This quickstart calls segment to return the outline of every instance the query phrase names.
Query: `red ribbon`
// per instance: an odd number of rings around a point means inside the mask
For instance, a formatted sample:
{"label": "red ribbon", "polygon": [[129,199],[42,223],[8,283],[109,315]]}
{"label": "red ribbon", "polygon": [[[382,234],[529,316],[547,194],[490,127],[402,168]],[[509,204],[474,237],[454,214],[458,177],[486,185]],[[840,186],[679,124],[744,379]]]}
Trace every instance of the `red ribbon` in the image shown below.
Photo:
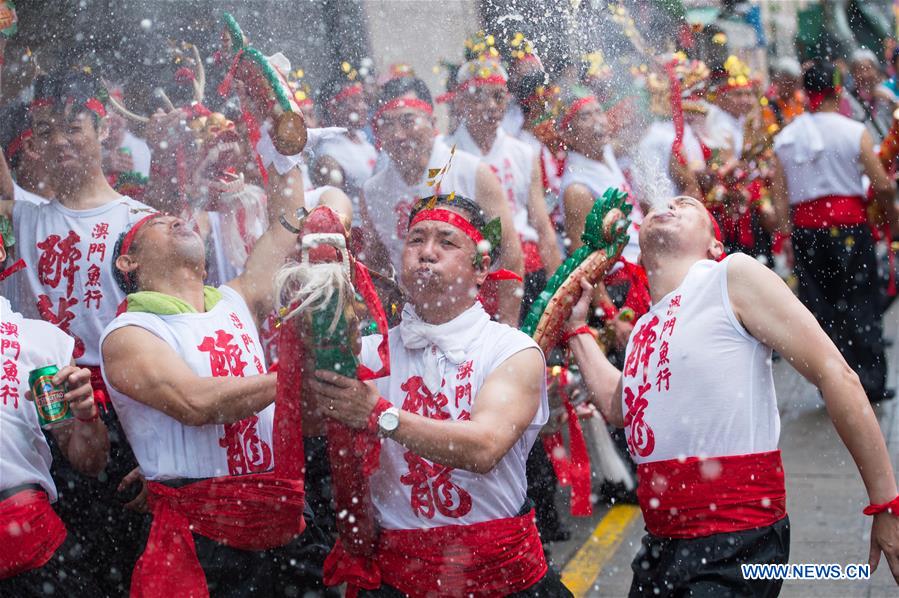
{"label": "red ribbon", "polygon": [[[0,282],[1,282],[10,276],[28,267],[23,259],[19,259],[9,267],[0,272]],[[2,235],[0,235],[0,243],[2,243]]]}
{"label": "red ribbon", "polygon": [[[142,218],[136,222],[126,234],[122,242],[119,255],[127,255],[138,232],[144,224],[155,218],[164,215],[160,213],[152,213]],[[122,275],[126,282],[131,282],[131,276],[129,272],[122,272]]]}
{"label": "red ribbon", "polygon": [[452,90],[437,97],[436,100],[439,103],[445,103],[452,100],[456,95],[469,89],[491,85],[497,85],[506,86],[507,82],[506,78],[499,74],[494,74],[487,77],[477,77],[469,79],[460,83]]}
{"label": "red ribbon", "polygon": [[567,457],[561,430],[543,437],[543,444],[561,486],[570,488],[570,511],[573,516],[592,516],[592,475],[589,455],[580,422],[575,409],[565,388],[568,382],[568,369],[563,368],[558,378],[560,392],[568,417],[569,449]]}
{"label": "red ribbon", "polygon": [[899,516],[899,495],[891,501],[881,504],[870,504],[864,508],[863,513],[864,515],[871,516],[882,513],[887,512],[895,516]]}
{"label": "red ribbon", "polygon": [[677,78],[675,71],[676,61],[673,60],[665,64],[666,71],[668,75],[670,86],[670,101],[672,112],[672,117],[675,129],[675,138],[672,144],[672,152],[681,165],[686,165],[686,160],[682,153],[682,147],[684,135],[684,121],[680,83]]}
{"label": "red ribbon", "polygon": [[458,229],[473,241],[476,245],[483,241],[482,233],[466,219],[458,213],[444,209],[436,208],[432,209],[421,210],[417,213],[409,225],[409,230],[415,225],[423,221],[437,221],[447,223]]}
{"label": "red ribbon", "polygon": [[430,116],[433,114],[433,106],[426,101],[418,98],[400,97],[389,101],[380,106],[373,116],[372,121],[374,127],[377,128],[377,123],[384,113],[391,110],[405,108],[411,108],[422,112]]}
{"label": "red ribbon", "polygon": [[233,57],[226,74],[222,82],[219,86],[217,90],[220,96],[225,97],[229,94],[236,72],[237,67],[243,54],[243,49],[240,49]]}

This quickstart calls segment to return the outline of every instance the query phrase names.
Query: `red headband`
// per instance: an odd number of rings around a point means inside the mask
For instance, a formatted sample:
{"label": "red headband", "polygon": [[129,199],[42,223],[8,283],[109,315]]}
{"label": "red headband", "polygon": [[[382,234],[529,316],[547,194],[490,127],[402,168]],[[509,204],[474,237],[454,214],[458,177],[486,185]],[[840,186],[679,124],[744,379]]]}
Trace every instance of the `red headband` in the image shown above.
{"label": "red headband", "polygon": [[[98,117],[102,118],[106,116],[106,110],[102,103],[96,97],[91,97],[84,102],[83,106],[87,109],[95,113]],[[65,103],[68,105],[74,105],[75,101],[74,98],[66,98]]]}
{"label": "red headband", "polygon": [[31,101],[29,105],[29,110],[33,110],[39,108],[52,106],[54,102],[51,98],[36,98]]}
{"label": "red headband", "polygon": [[6,149],[6,154],[8,158],[14,157],[22,148],[25,141],[33,136],[33,132],[32,129],[27,129],[10,142]]}
{"label": "red headband", "polygon": [[351,97],[363,93],[363,88],[361,84],[354,84],[344,88],[333,97],[329,102],[329,104],[333,105]]}
{"label": "red headband", "polygon": [[[138,232],[142,226],[152,219],[164,215],[160,213],[156,212],[144,217],[137,221],[125,235],[122,242],[119,255],[127,255]],[[128,282],[130,282],[130,272],[122,272],[123,278]]]}
{"label": "red headband", "polygon": [[581,109],[590,103],[596,101],[596,97],[591,95],[579,99],[572,103],[571,105],[565,113],[560,123],[560,128],[562,131],[566,130],[571,121]]}
{"label": "red headband", "polygon": [[487,77],[477,77],[461,82],[452,90],[437,97],[436,100],[439,103],[445,103],[452,100],[457,94],[467,89],[491,85],[496,85],[507,86],[507,79],[503,76],[499,74],[494,74]]}
{"label": "red headband", "polygon": [[409,226],[410,230],[416,224],[423,221],[437,221],[447,223],[458,229],[473,241],[477,245],[481,243],[484,239],[480,231],[461,215],[455,212],[444,209],[436,208],[422,210],[416,214]]}
{"label": "red headband", "polygon": [[402,108],[411,108],[423,112],[429,116],[433,115],[433,109],[432,105],[425,101],[418,98],[408,98],[400,97],[389,101],[380,107],[375,113],[372,120],[373,124],[377,129],[377,123],[384,113],[391,110]]}

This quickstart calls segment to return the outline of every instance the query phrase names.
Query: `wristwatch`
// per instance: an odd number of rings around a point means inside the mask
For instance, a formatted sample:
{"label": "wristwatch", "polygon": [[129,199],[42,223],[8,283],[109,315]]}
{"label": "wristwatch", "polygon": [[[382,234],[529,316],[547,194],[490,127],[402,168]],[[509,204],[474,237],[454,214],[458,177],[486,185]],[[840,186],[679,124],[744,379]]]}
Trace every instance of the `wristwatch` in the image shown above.
{"label": "wristwatch", "polygon": [[397,407],[390,407],[382,412],[379,416],[377,421],[379,434],[380,436],[390,438],[397,428],[398,428],[400,411]]}

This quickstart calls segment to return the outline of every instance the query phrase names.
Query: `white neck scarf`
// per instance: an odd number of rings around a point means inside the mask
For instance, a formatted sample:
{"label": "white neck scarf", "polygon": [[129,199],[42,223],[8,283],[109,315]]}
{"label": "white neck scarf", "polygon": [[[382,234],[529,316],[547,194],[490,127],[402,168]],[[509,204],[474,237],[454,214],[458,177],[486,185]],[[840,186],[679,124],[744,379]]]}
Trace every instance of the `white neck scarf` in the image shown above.
{"label": "white neck scarf", "polygon": [[440,391],[447,361],[457,365],[463,362],[468,350],[481,334],[490,319],[480,303],[476,303],[451,321],[438,325],[428,324],[419,317],[409,302],[404,306],[399,331],[404,345],[408,350],[424,349],[423,358],[424,365],[423,380],[430,391],[434,394]]}

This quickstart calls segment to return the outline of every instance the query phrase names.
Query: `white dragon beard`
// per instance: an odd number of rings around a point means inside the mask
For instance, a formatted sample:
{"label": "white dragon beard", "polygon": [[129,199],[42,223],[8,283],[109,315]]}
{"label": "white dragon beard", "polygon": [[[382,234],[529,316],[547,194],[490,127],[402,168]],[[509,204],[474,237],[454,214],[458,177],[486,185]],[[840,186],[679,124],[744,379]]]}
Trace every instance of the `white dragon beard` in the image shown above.
{"label": "white dragon beard", "polygon": [[336,293],[336,307],[332,321],[329,327],[329,334],[334,332],[343,314],[345,307],[353,292],[353,287],[343,264],[339,262],[333,262],[312,264],[308,263],[299,263],[294,261],[286,264],[277,273],[274,280],[276,301],[279,313],[284,309],[290,310],[281,317],[286,320],[296,316],[319,311],[328,308]]}

